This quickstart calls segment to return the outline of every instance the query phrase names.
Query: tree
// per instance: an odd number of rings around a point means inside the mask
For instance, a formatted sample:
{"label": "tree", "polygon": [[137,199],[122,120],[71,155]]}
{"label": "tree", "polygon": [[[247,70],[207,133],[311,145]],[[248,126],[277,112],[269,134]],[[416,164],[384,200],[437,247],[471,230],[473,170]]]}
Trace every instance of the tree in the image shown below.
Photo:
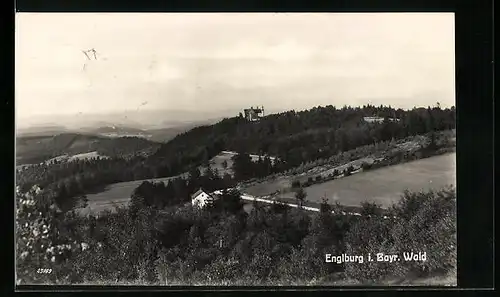
{"label": "tree", "polygon": [[353,171],[353,167],[351,166],[347,167],[344,171],[344,176],[350,176],[352,171]]}
{"label": "tree", "polygon": [[218,199],[216,199],[212,205],[211,209],[218,211],[222,211],[232,213],[237,213],[243,209],[243,203],[241,199],[241,193],[236,190],[224,190]]}
{"label": "tree", "polygon": [[372,166],[372,164],[371,163],[363,162],[361,166],[361,167],[363,170],[364,171],[370,170]]}
{"label": "tree", "polygon": [[254,165],[249,154],[244,153],[240,153],[233,157],[233,169],[235,174],[235,178],[238,180],[245,180],[251,177],[252,177],[252,173]]}
{"label": "tree", "polygon": [[303,188],[301,187],[297,189],[295,193],[295,197],[297,200],[300,207],[302,207],[304,202],[307,195]]}
{"label": "tree", "polygon": [[381,208],[378,204],[365,201],[365,202],[360,203],[362,208],[360,214],[364,216],[380,215],[381,213]]}
{"label": "tree", "polygon": [[320,207],[320,212],[323,213],[330,213],[332,210],[332,208],[328,202],[328,199],[325,195],[322,199],[322,201]]}
{"label": "tree", "polygon": [[196,167],[189,171],[188,182],[189,190],[193,191],[200,186],[200,179],[201,175],[200,170]]}
{"label": "tree", "polygon": [[430,141],[427,147],[426,148],[427,150],[432,151],[436,150],[438,147],[438,146],[436,142],[436,136],[434,131],[433,130],[430,134],[429,139],[430,137]]}

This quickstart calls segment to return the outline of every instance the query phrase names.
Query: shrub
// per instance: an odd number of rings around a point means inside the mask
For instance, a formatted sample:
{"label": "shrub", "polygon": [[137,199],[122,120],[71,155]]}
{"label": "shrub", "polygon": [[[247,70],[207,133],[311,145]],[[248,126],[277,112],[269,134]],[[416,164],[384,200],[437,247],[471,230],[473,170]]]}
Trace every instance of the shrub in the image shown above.
{"label": "shrub", "polygon": [[375,203],[365,201],[361,203],[362,210],[361,208],[360,214],[363,216],[380,216],[382,212],[381,206]]}
{"label": "shrub", "polygon": [[363,162],[361,166],[361,167],[363,170],[364,171],[370,170],[372,168],[372,164],[364,162]]}
{"label": "shrub", "polygon": [[[59,225],[57,220],[60,216],[56,208],[47,208],[45,203],[50,203],[50,199],[46,200],[43,196],[51,194],[45,192],[35,184],[27,193],[16,192],[16,284],[56,284],[67,283],[75,280],[76,274],[72,272],[71,268],[66,262],[69,256],[75,257],[90,246],[86,243],[77,241],[70,237],[71,234],[61,234],[55,227]],[[47,274],[37,272],[39,268],[46,269],[51,269],[52,272]]]}
{"label": "shrub", "polygon": [[305,201],[305,199],[307,195],[303,188],[300,188],[296,190],[295,197],[298,201],[299,205],[302,206]]}
{"label": "shrub", "polygon": [[[395,219],[380,220],[374,217],[368,218],[361,217],[349,231],[346,238],[347,250],[349,254],[359,254],[371,252],[382,252],[388,254],[398,254],[403,258],[403,252],[427,252],[427,261],[402,261],[391,263],[367,263],[367,265],[346,265],[346,274],[350,277],[365,283],[380,280],[389,276],[406,276],[410,274],[418,276],[427,276],[433,273],[444,273],[456,270],[456,196],[453,187],[436,192],[431,191],[418,193],[405,192],[400,202],[392,207],[391,213],[398,215]],[[371,209],[371,205],[366,208]]]}
{"label": "shrub", "polygon": [[281,202],[274,201],[272,205],[271,210],[276,213],[283,213],[287,211],[290,207],[286,204]]}
{"label": "shrub", "polygon": [[328,199],[325,197],[323,197],[320,206],[320,212],[323,213],[330,213],[332,210],[332,208],[328,202]]}
{"label": "shrub", "polygon": [[375,257],[374,253],[387,251],[379,249],[388,236],[391,225],[385,220],[381,220],[378,218],[366,218],[362,217],[351,227],[346,236],[346,254],[351,255],[364,255],[364,262],[360,264],[356,263],[345,263],[345,272],[348,277],[364,283],[371,283],[379,281],[388,275],[390,267],[393,263],[379,262],[376,261],[370,262],[367,258],[370,252],[372,257]]}

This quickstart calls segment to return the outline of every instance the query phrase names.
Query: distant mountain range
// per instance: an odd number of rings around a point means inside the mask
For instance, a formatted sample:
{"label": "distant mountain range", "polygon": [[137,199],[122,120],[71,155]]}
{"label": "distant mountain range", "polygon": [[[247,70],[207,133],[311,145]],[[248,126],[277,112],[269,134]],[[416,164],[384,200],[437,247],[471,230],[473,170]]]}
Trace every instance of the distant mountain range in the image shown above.
{"label": "distant mountain range", "polygon": [[138,111],[123,111],[106,114],[87,114],[83,113],[75,114],[34,116],[27,118],[16,118],[16,124],[18,130],[35,127],[63,127],[69,130],[77,130],[83,128],[96,128],[108,126],[122,126],[144,130],[150,129],[167,128],[181,126],[188,124],[200,122],[208,122],[212,123],[225,117],[232,117],[238,115],[239,110],[230,110],[216,111],[204,110],[196,111],[174,110],[142,110]]}
{"label": "distant mountain range", "polygon": [[16,119],[16,134],[18,137],[29,136],[51,136],[63,133],[82,133],[117,137],[130,135],[137,136],[141,136],[156,141],[166,141],[178,134],[200,125],[213,124],[221,120],[226,117],[232,117],[237,115],[239,111],[234,110],[218,111],[195,111],[173,110],[143,110],[139,111],[126,111],[107,114],[88,114],[66,115],[39,116],[26,119]]}

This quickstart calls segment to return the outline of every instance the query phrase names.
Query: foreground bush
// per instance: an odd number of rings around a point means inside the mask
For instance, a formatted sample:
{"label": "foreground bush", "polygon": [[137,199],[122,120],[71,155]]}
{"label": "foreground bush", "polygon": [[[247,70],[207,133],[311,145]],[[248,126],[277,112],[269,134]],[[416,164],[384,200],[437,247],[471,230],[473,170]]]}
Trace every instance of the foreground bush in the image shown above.
{"label": "foreground bush", "polygon": [[[312,285],[328,279],[338,279],[339,275],[363,283],[381,283],[387,277],[412,275],[423,276],[451,271],[456,267],[455,192],[451,188],[436,192],[412,193],[406,192],[399,203],[389,210],[390,218],[384,220],[377,205],[367,203],[363,207],[364,216],[347,216],[327,211],[312,213],[296,208],[263,207],[257,203],[249,214],[245,213],[231,194],[227,202],[202,210],[187,205],[182,207],[121,209],[96,217],[80,217],[73,213],[60,214],[42,205],[44,194],[38,187],[25,194],[18,193],[17,242],[17,279],[25,283],[79,284],[126,283],[171,285],[194,284],[200,285],[221,284],[257,285],[278,284]],[[383,263],[370,262],[337,264],[325,262],[325,254],[365,255],[369,253],[400,253],[409,251],[427,251],[427,261]],[[51,274],[36,274],[38,268],[52,268]],[[337,210],[337,205],[327,209]]]}
{"label": "foreground bush", "polygon": [[[378,281],[389,276],[403,276],[411,274],[420,277],[429,276],[435,273],[444,273],[456,269],[456,195],[453,187],[437,192],[427,192],[415,193],[405,192],[400,202],[392,208],[392,212],[396,215],[396,219],[378,220],[372,218],[362,219],[353,226],[349,231],[346,238],[348,254],[357,255],[382,252],[386,254],[395,254],[400,255],[401,261],[390,263],[381,263],[373,262],[362,265],[356,264],[346,264],[346,273],[349,277],[363,282]],[[404,261],[403,256],[404,252],[426,252],[426,261]]]}

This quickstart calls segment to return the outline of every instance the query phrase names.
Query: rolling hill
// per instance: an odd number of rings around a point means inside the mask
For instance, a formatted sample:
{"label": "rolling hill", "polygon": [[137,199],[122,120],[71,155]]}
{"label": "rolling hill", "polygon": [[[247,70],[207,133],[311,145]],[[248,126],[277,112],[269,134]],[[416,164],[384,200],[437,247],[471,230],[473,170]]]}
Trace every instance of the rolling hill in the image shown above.
{"label": "rolling hill", "polygon": [[94,152],[99,155],[112,157],[117,156],[125,157],[136,154],[149,154],[155,151],[159,146],[159,144],[148,140],[136,137],[130,137],[110,138],[89,134],[63,133],[61,134],[45,136],[21,136],[16,139],[16,161],[17,165],[37,163],[43,162],[50,159],[66,155],[71,156],[81,154]]}

